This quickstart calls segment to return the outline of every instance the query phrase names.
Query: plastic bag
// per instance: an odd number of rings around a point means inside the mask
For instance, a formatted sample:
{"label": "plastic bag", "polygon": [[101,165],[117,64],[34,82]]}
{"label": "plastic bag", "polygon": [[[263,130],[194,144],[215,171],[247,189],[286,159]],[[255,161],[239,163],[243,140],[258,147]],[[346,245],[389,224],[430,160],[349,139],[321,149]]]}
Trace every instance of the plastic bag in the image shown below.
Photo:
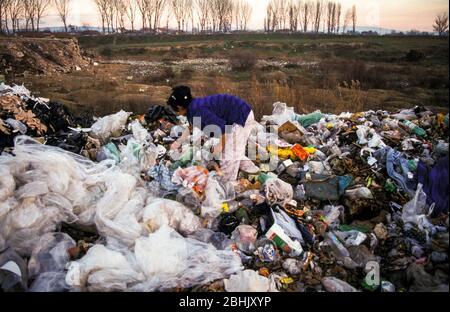
{"label": "plastic bag", "polygon": [[0,251],[0,290],[3,290],[4,292],[21,291],[26,291],[27,289],[28,274],[27,269],[26,262],[20,257],[18,253],[11,248],[2,249]]}
{"label": "plastic bag", "polygon": [[208,283],[217,280],[229,277],[230,275],[242,270],[242,264],[240,258],[232,251],[222,251],[218,250],[211,245],[192,239],[183,237],[172,229],[164,225],[156,232],[152,234],[147,238],[141,238],[136,241],[135,251],[137,263],[146,276],[146,282],[137,285],[130,290],[135,291],[146,291],[165,290],[172,289],[176,287],[187,288]]}
{"label": "plastic bag", "polygon": [[132,174],[138,177],[142,171],[143,173],[156,164],[156,159],[158,158],[159,152],[158,147],[153,144],[143,144],[137,141],[132,137],[127,143],[126,147],[122,150],[121,155],[121,160],[120,167],[122,171]]}
{"label": "plastic bag", "polygon": [[263,116],[262,121],[274,123],[280,126],[287,122],[292,120],[295,114],[294,111],[295,110],[291,107],[287,107],[286,103],[277,102],[273,104],[273,112],[271,116]]}
{"label": "plastic bag", "polygon": [[37,277],[30,286],[29,291],[30,292],[46,293],[53,292],[66,292],[70,290],[70,286],[65,282],[66,272],[48,272],[38,275]]}
{"label": "plastic bag", "polygon": [[271,205],[278,204],[283,205],[293,199],[293,189],[291,185],[277,178],[274,178],[267,181],[264,186],[266,198],[267,203]]}
{"label": "plastic bag", "polygon": [[199,194],[204,194],[208,179],[208,170],[202,167],[198,166],[193,166],[184,169],[180,168],[175,171],[172,178],[172,182],[178,185],[182,185],[183,187],[187,187],[193,190]]}
{"label": "plastic bag", "polygon": [[247,225],[239,225],[233,232],[230,239],[234,240],[238,248],[242,251],[246,253],[251,253],[255,250],[256,246],[255,246],[258,234],[258,232],[254,227]]}
{"label": "plastic bag", "polygon": [[137,187],[138,180],[134,177],[128,174],[122,173],[118,171],[112,171],[105,174],[105,185],[106,191],[99,200],[96,206],[95,223],[100,234],[107,237],[112,237],[122,242],[127,245],[132,245],[136,239],[140,237],[142,233],[142,228],[139,222],[138,213],[144,208],[146,196],[145,189]]}
{"label": "plastic bag", "polygon": [[89,249],[86,255],[81,259],[75,262],[70,262],[66,278],[66,282],[73,290],[102,291],[126,291],[131,284],[144,280],[144,275],[135,269],[132,264],[128,261],[126,256],[119,252],[111,250],[102,245],[96,245]]}
{"label": "plastic bag", "polygon": [[318,123],[323,117],[324,115],[319,111],[317,111],[307,115],[299,115],[295,114],[293,120],[298,121],[303,127],[307,128],[314,124]]}
{"label": "plastic bag", "polygon": [[152,138],[148,131],[143,127],[139,121],[135,121],[128,126],[128,127],[132,132],[133,136],[135,140],[142,144],[149,142]]}
{"label": "plastic bag", "polygon": [[284,261],[282,266],[289,274],[293,275],[297,275],[301,273],[302,269],[302,264],[299,260],[291,258],[289,258]]}
{"label": "plastic bag", "polygon": [[71,248],[76,246],[75,241],[68,235],[64,233],[47,233],[40,238],[36,247],[33,251],[30,259],[28,263],[29,275],[30,278],[34,278],[42,273],[51,272],[63,272],[67,263],[71,260],[68,251]]}
{"label": "plastic bag", "polygon": [[353,189],[345,191],[345,196],[351,199],[373,199],[373,196],[371,190],[366,187],[360,187],[358,188]]}
{"label": "plastic bag", "polygon": [[405,224],[410,223],[417,224],[420,229],[426,229],[431,231],[434,226],[430,222],[425,214],[428,208],[427,201],[427,197],[423,189],[423,185],[419,184],[415,195],[413,199],[404,205],[402,213],[402,219]]}
{"label": "plastic bag", "polygon": [[150,204],[146,206],[143,212],[143,221],[149,231],[154,232],[158,230],[163,226],[169,226],[184,235],[191,235],[202,227],[199,218],[194,215],[192,211],[183,205],[175,201],[164,199],[149,199]]}
{"label": "plastic bag", "polygon": [[238,274],[232,276],[228,279],[224,279],[225,290],[228,292],[270,292],[270,280],[267,278],[260,275],[255,271],[251,270],[240,271]]}
{"label": "plastic bag", "polygon": [[214,173],[211,173],[208,178],[205,191],[205,199],[202,204],[201,211],[201,217],[217,218],[223,211],[223,204],[234,200],[236,196],[234,186],[230,183],[223,183],[219,181]]}
{"label": "plastic bag", "polygon": [[[5,201],[8,197],[12,196],[16,186],[14,178],[11,174],[9,167],[4,165],[0,165],[0,203]],[[0,209],[0,219],[3,213]]]}
{"label": "plastic bag", "polygon": [[334,233],[340,240],[344,242],[345,246],[349,247],[352,246],[358,246],[362,243],[367,239],[367,235],[361,232],[355,230],[351,230],[346,232],[336,231]]}
{"label": "plastic bag", "polygon": [[321,282],[325,289],[329,292],[358,292],[355,288],[346,282],[343,281],[334,277],[324,277]]}
{"label": "plastic bag", "polygon": [[115,137],[120,136],[131,114],[121,110],[121,111],[113,115],[106,116],[102,118],[100,118],[97,122],[92,125],[91,129],[91,133],[97,138],[104,142],[111,137]]}

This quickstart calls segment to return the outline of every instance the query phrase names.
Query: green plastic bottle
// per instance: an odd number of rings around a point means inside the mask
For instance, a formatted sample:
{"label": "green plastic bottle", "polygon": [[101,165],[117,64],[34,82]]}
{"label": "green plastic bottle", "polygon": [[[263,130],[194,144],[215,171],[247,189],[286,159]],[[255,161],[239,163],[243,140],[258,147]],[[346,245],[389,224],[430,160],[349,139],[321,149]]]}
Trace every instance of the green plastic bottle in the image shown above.
{"label": "green plastic bottle", "polygon": [[413,123],[407,120],[402,123],[411,130],[410,131],[420,137],[426,137],[427,135],[425,130]]}

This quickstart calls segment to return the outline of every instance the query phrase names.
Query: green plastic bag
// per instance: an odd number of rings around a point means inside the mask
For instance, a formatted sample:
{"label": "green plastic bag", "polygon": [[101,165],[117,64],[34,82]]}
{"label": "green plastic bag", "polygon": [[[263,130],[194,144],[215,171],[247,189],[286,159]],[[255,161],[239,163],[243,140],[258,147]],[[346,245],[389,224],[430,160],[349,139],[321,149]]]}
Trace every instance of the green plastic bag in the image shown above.
{"label": "green plastic bag", "polygon": [[306,128],[312,125],[317,123],[322,119],[324,115],[319,111],[306,115],[295,115],[294,118],[295,121],[299,122],[302,126]]}

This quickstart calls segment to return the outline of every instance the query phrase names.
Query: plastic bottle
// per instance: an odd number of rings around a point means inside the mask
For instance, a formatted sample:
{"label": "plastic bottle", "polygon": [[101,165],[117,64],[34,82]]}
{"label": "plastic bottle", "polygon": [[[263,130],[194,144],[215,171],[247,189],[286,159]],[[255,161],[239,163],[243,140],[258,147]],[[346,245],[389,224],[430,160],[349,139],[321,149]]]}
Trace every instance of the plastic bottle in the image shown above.
{"label": "plastic bottle", "polygon": [[346,248],[332,232],[328,232],[327,234],[326,232],[326,239],[327,243],[333,250],[338,258],[343,258],[350,257],[349,251]]}
{"label": "plastic bottle", "polygon": [[403,123],[406,127],[410,129],[411,132],[419,136],[420,137],[426,137],[426,131],[410,121],[406,120]]}

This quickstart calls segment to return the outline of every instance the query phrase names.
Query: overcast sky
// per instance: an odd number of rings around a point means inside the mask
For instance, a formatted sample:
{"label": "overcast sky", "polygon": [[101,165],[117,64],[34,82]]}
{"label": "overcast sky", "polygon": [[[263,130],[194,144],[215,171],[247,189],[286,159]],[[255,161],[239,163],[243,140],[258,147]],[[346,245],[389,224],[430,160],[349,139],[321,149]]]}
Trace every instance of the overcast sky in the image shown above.
{"label": "overcast sky", "polygon": [[[384,28],[400,30],[408,30],[415,29],[425,31],[431,31],[434,18],[438,12],[449,11],[449,4],[448,0],[347,0],[340,0],[345,10],[356,3],[358,14],[358,26],[380,27]],[[93,0],[72,0],[72,9],[68,24],[79,25],[100,26],[98,14]],[[269,0],[247,0],[253,7],[252,19],[249,25],[251,29],[262,29],[265,12],[265,8]],[[43,22],[43,27],[62,25],[54,11],[50,10],[47,16]],[[171,25],[175,26],[174,20]]]}

